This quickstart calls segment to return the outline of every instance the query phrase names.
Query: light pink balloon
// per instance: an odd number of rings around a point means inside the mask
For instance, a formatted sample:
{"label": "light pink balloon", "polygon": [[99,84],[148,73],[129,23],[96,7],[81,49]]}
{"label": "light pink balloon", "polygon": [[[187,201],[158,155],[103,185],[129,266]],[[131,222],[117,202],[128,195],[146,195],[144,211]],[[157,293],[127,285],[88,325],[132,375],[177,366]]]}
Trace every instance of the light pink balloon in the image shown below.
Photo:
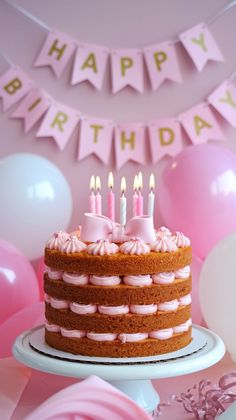
{"label": "light pink balloon", "polygon": [[44,263],[44,257],[41,257],[38,261],[36,267],[36,272],[38,280],[39,289],[40,293],[40,300],[44,300],[44,282],[43,278],[44,276],[44,272],[46,267]]}
{"label": "light pink balloon", "polygon": [[185,149],[168,163],[163,173],[159,184],[158,197],[160,210],[166,225],[173,230],[183,231],[191,240],[194,254],[201,258],[205,258],[214,245],[226,235],[236,230],[236,155],[229,150],[223,147],[209,144],[186,147]]}
{"label": "light pink balloon", "polygon": [[39,301],[39,288],[37,279],[33,267],[24,255],[14,246],[6,241],[0,240],[0,324],[16,312],[25,307]]}
{"label": "light pink balloon", "polygon": [[203,262],[197,257],[193,255],[191,266],[192,280],[192,290],[191,294],[192,298],[191,310],[192,314],[191,313],[192,320],[195,324],[202,325],[204,324],[204,322],[201,310],[199,299],[199,279],[202,266]]}

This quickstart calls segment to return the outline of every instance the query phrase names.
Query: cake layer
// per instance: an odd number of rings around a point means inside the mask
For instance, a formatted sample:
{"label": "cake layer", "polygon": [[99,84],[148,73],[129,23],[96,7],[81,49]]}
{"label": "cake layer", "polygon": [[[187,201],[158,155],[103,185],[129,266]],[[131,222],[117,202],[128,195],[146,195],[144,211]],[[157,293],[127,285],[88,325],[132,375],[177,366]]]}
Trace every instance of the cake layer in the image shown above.
{"label": "cake layer", "polygon": [[45,248],[45,264],[51,268],[61,271],[90,274],[105,275],[119,275],[142,274],[149,274],[168,271],[173,271],[191,264],[192,252],[191,247],[187,247],[185,248],[179,248],[174,252],[152,252],[142,255],[132,255],[119,253],[112,255],[91,255],[84,251],[77,253],[69,254],[53,249]]}
{"label": "cake layer", "polygon": [[119,340],[109,341],[94,341],[86,337],[80,338],[70,338],[62,336],[60,332],[50,332],[45,329],[45,340],[47,344],[59,350],[75,354],[99,357],[141,357],[162,354],[175,351],[187,345],[191,342],[191,334],[192,328],[190,327],[187,332],[175,334],[170,338],[165,340],[160,340],[152,338],[148,338],[137,342],[129,342],[123,343]]}
{"label": "cake layer", "polygon": [[44,292],[55,298],[72,302],[76,302],[84,304],[113,305],[148,304],[159,303],[177,299],[190,293],[192,280],[191,276],[187,279],[175,279],[173,283],[169,284],[153,284],[149,286],[138,287],[121,284],[114,286],[98,286],[90,284],[86,285],[75,285],[66,283],[62,280],[54,280],[49,278],[47,274],[44,274]]}
{"label": "cake layer", "polygon": [[133,314],[129,313],[125,315],[107,315],[98,313],[81,315],[75,313],[68,309],[56,309],[45,303],[45,316],[48,322],[52,324],[55,324],[70,330],[75,330],[92,331],[96,333],[123,333],[121,332],[131,333],[148,332],[160,329],[170,328],[174,325],[178,325],[183,323],[189,319],[191,315],[191,305],[180,307],[175,311],[169,312],[163,312],[161,311],[153,315],[147,315]]}

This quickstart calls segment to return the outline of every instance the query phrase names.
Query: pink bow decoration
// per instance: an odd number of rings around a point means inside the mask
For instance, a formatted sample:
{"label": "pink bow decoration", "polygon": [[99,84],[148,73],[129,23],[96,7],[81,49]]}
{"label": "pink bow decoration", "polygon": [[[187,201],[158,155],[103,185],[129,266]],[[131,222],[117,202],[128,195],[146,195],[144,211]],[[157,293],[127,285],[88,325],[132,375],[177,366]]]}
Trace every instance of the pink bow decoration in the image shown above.
{"label": "pink bow decoration", "polygon": [[152,243],[156,240],[153,222],[153,218],[149,216],[137,216],[130,219],[125,226],[125,227],[117,223],[112,222],[112,220],[105,216],[91,213],[85,213],[81,231],[81,239],[85,242],[95,242],[101,239],[109,239],[117,243],[121,242],[126,241],[134,237],[138,237],[147,243]]}

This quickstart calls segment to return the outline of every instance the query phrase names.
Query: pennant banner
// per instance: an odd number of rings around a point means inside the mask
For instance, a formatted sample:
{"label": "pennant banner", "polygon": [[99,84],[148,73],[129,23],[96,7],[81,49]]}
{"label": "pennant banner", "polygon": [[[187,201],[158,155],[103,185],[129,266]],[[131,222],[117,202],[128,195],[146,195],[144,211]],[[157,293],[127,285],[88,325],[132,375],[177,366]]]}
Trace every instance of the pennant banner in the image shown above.
{"label": "pennant banner", "polygon": [[145,140],[145,126],[141,123],[125,123],[123,124],[119,124],[115,129],[115,146],[116,162],[116,166],[117,170],[121,168],[125,163],[131,160],[144,165],[145,163],[145,153],[146,149]]}
{"label": "pennant banner", "polygon": [[94,117],[82,117],[80,124],[80,138],[78,156],[78,160],[81,160],[86,157],[94,153],[103,163],[108,164],[109,160],[112,143],[113,131],[114,124],[112,120],[98,118]]}
{"label": "pennant banner", "polygon": [[49,33],[43,46],[34,64],[35,67],[50,66],[57,78],[60,78],[65,68],[72,56],[76,48],[76,43],[72,38],[65,34],[55,30],[54,30]]}
{"label": "pennant banner", "polygon": [[111,55],[112,86],[113,93],[116,93],[120,90],[126,86],[130,86],[140,92],[143,92],[143,64],[142,51],[140,50],[131,49],[127,50],[112,50]]}
{"label": "pennant banner", "polygon": [[204,103],[202,103],[190,109],[184,113],[179,116],[181,122],[185,130],[194,145],[195,144],[205,143],[209,140],[224,140],[224,136],[222,131],[215,117],[209,107],[209,106]]}
{"label": "pennant banner", "polygon": [[166,119],[161,119],[148,122],[148,127],[150,142],[152,159],[152,163],[155,163],[167,155],[174,156],[180,152],[183,148],[181,134],[181,129],[179,121],[174,118],[170,118]]}
{"label": "pennant banner", "polygon": [[80,113],[77,111],[65,105],[58,103],[54,103],[49,109],[43,120],[42,124],[37,132],[36,137],[52,137],[55,141],[60,149],[60,151],[64,149],[67,143],[80,119]]}
{"label": "pennant banner", "polygon": [[230,81],[225,81],[208,97],[208,101],[221,115],[223,117],[234,127],[236,127],[236,86]]}
{"label": "pennant banner", "polygon": [[3,101],[3,110],[6,111],[12,106],[20,100],[32,89],[33,85],[31,81],[27,75],[18,67],[12,67],[6,71],[0,78],[0,97]]}
{"label": "pennant banner", "polygon": [[211,60],[223,62],[224,60],[223,56],[212,35],[209,30],[204,23],[201,23],[186,31],[180,35],[180,39],[186,50],[192,59],[195,65],[199,72],[201,72],[205,66],[208,60]]}

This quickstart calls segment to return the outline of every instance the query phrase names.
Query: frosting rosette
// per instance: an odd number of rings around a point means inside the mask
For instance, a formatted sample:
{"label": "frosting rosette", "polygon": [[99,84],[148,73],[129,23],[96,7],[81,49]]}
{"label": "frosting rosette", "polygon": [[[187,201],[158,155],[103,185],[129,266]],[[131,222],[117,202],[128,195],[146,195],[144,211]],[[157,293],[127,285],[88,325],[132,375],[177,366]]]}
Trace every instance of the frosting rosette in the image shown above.
{"label": "frosting rosette", "polygon": [[190,239],[182,233],[180,232],[174,232],[176,233],[172,234],[171,238],[178,248],[182,248],[190,246]]}
{"label": "frosting rosette", "polygon": [[174,252],[177,250],[177,246],[171,237],[165,236],[158,238],[156,242],[151,245],[151,250],[157,252]]}
{"label": "frosting rosette", "polygon": [[60,247],[70,236],[67,232],[60,230],[56,232],[48,239],[48,240],[46,243],[46,248],[58,250]]}
{"label": "frosting rosette", "polygon": [[128,241],[123,243],[120,247],[120,252],[124,254],[137,255],[141,255],[150,253],[150,246],[145,243],[142,239],[138,238],[132,238],[132,239]]}
{"label": "frosting rosette", "polygon": [[80,241],[76,235],[71,235],[73,236],[69,236],[69,238],[64,242],[60,245],[59,249],[60,251],[68,254],[71,253],[78,253],[85,250],[87,247],[88,246],[81,241]]}
{"label": "frosting rosette", "polygon": [[106,255],[110,255],[115,254],[119,251],[119,247],[114,243],[111,242],[107,239],[101,239],[94,243],[90,243],[92,244],[88,245],[87,250],[88,253],[94,255],[99,255],[101,256]]}
{"label": "frosting rosette", "polygon": [[156,239],[159,239],[163,237],[169,237],[173,234],[171,232],[167,227],[164,226],[160,227],[157,231],[156,229],[155,235],[156,233]]}

